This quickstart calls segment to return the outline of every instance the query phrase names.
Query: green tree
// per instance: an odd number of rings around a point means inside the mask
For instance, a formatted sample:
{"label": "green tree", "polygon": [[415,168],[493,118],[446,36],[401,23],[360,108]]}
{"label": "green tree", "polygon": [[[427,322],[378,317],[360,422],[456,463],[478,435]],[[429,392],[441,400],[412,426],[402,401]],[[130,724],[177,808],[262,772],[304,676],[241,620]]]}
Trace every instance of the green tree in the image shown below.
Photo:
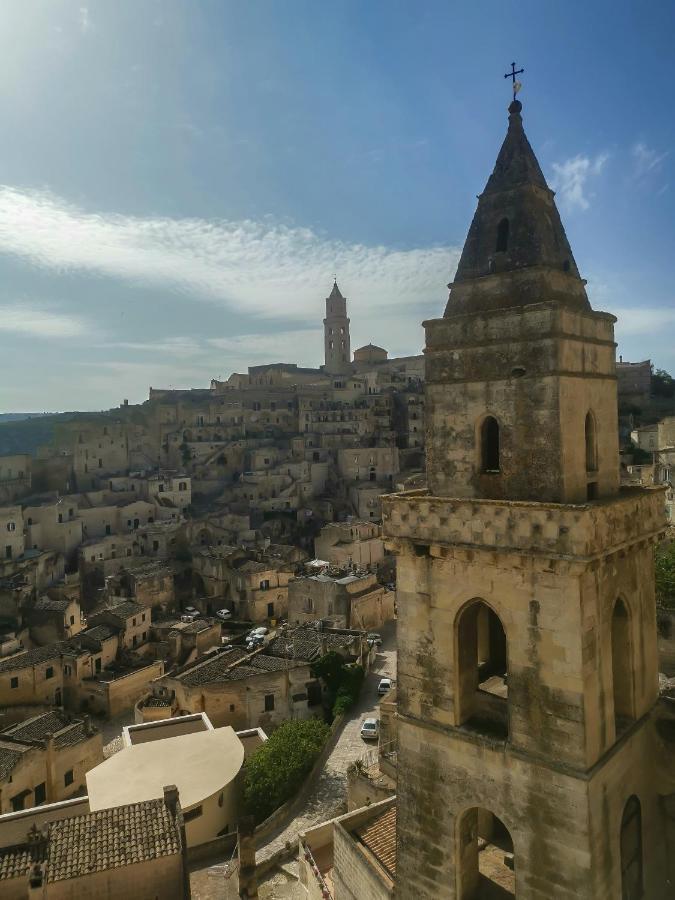
{"label": "green tree", "polygon": [[666,371],[662,369],[657,369],[652,376],[651,383],[651,391],[653,395],[670,398],[675,397],[675,381],[671,375]]}
{"label": "green tree", "polygon": [[670,609],[675,609],[675,543],[671,543],[656,549],[655,556],[656,598],[658,605]]}
{"label": "green tree", "polygon": [[346,663],[343,657],[336,652],[330,651],[318,660],[312,667],[312,674],[323,681],[326,691],[325,701],[327,707],[331,709],[333,718],[340,715],[352,706],[358,698],[365,675],[363,668],[359,665]]}
{"label": "green tree", "polygon": [[287,721],[274,731],[269,738],[246,762],[244,768],[244,798],[246,810],[259,823],[268,817],[271,813],[297,793],[321,752],[330,730],[326,724],[316,718],[302,721]]}

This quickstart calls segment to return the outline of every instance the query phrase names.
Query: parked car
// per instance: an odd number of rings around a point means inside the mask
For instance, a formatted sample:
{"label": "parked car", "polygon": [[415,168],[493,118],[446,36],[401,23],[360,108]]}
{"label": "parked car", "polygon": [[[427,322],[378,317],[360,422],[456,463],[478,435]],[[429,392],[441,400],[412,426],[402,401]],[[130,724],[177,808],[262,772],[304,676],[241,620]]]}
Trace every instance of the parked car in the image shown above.
{"label": "parked car", "polygon": [[379,683],[377,691],[378,695],[382,696],[391,690],[392,686],[392,682],[390,678],[382,678]]}
{"label": "parked car", "polygon": [[184,614],[192,616],[195,618],[200,617],[201,615],[200,611],[196,608],[192,606],[186,606],[184,609]]}
{"label": "parked car", "polygon": [[372,644],[378,647],[382,645],[382,638],[380,634],[372,632],[367,634],[367,639],[368,643]]}
{"label": "parked car", "polygon": [[362,738],[367,740],[371,739],[375,740],[379,738],[379,731],[380,727],[379,720],[372,718],[365,718],[362,724],[360,732]]}
{"label": "parked car", "polygon": [[216,617],[222,620],[228,620],[232,618],[232,612],[227,609],[221,609],[216,611]]}

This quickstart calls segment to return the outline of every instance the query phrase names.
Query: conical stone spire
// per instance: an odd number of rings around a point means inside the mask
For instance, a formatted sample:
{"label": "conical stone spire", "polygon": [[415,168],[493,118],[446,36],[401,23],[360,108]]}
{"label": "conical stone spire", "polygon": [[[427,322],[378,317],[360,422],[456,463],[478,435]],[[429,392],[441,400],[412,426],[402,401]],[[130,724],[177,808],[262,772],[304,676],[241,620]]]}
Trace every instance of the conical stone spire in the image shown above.
{"label": "conical stone spire", "polygon": [[444,316],[504,308],[554,300],[576,309],[590,309],[583,282],[580,276],[554,200],[554,194],[549,188],[523,128],[520,102],[516,100],[510,104],[508,131],[485,189],[478,199],[478,206],[468,233]]}
{"label": "conical stone spire", "polygon": [[338,299],[343,300],[345,299],[341,293],[335,278],[333,287],[329,296],[327,299],[329,300],[334,299]]}

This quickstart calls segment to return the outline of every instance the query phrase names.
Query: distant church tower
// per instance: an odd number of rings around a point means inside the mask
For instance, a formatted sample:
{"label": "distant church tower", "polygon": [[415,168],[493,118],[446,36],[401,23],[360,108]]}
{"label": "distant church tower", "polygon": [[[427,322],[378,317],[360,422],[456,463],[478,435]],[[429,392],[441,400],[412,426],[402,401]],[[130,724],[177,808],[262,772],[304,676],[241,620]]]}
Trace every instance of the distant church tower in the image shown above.
{"label": "distant church tower", "polygon": [[675,895],[673,864],[665,848],[675,806],[673,748],[659,736],[658,672],[653,547],[665,528],[664,499],[661,489],[619,489],[614,317],[591,308],[554,201],[522,126],[520,101],[510,105],[508,131],[470,227],[443,318],[426,322],[427,490],[383,497],[384,532],[398,556],[398,823],[396,897],[407,900],[464,900],[515,895],[520,900],[664,900]]}
{"label": "distant church tower", "polygon": [[349,325],[351,320],[347,317],[346,300],[342,295],[335,279],[332,290],[326,301],[326,317],[323,321],[324,326],[325,364],[324,368],[327,373],[333,375],[341,375],[350,373],[352,369],[351,360]]}

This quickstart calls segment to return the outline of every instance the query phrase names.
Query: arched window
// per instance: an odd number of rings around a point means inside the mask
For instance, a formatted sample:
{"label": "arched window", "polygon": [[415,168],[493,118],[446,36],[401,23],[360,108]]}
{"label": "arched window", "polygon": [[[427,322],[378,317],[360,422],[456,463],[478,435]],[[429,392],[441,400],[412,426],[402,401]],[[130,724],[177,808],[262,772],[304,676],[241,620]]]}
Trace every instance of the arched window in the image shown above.
{"label": "arched window", "polygon": [[585,446],[586,472],[595,472],[597,469],[597,444],[595,418],[592,412],[588,410],[585,421]]}
{"label": "arched window", "polygon": [[633,699],[632,666],[632,660],[630,634],[630,620],[627,608],[622,599],[618,598],[615,603],[611,625],[611,644],[613,689],[615,732],[617,736],[630,725],[634,718]]}
{"label": "arched window", "polygon": [[640,900],[643,896],[642,828],[641,823],[641,807],[639,799],[634,795],[627,800],[622,817],[620,837],[620,848],[622,887],[622,900]]}
{"label": "arched window", "polygon": [[481,426],[481,466],[483,472],[499,472],[500,468],[500,432],[499,425],[496,419],[491,416],[487,416],[484,420]]}
{"label": "arched window", "polygon": [[496,252],[504,252],[508,250],[509,230],[509,222],[508,218],[504,218],[498,223],[496,246]]}
{"label": "arched window", "polygon": [[502,898],[502,900],[516,896],[516,879],[517,863],[515,859],[513,841],[507,828],[501,820],[489,810],[481,807],[474,807],[465,811],[458,819],[459,844],[462,849],[458,862],[459,890],[458,896],[463,900],[481,900],[481,898]]}
{"label": "arched window", "polygon": [[457,683],[456,696],[456,721],[458,725],[465,724],[471,728],[508,737],[507,643],[504,629],[498,615],[482,600],[476,599],[468,604],[460,613],[456,625]]}

